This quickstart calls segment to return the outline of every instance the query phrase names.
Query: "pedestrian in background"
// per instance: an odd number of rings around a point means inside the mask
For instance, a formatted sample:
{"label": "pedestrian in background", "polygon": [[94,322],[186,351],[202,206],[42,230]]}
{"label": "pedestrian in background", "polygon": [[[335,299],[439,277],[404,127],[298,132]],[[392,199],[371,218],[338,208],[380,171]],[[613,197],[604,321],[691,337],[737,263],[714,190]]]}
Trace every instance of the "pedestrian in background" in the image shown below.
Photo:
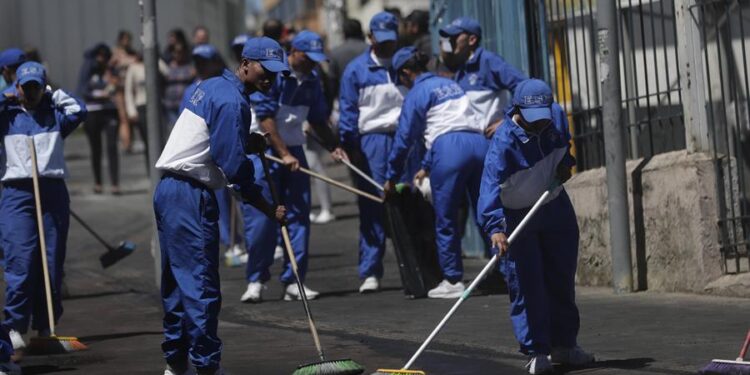
{"label": "pedestrian in background", "polygon": [[165,82],[163,102],[167,123],[170,129],[176,121],[179,114],[179,109],[185,90],[195,79],[195,70],[191,61],[190,54],[186,44],[178,43],[172,47],[172,60],[169,62],[165,78]]}

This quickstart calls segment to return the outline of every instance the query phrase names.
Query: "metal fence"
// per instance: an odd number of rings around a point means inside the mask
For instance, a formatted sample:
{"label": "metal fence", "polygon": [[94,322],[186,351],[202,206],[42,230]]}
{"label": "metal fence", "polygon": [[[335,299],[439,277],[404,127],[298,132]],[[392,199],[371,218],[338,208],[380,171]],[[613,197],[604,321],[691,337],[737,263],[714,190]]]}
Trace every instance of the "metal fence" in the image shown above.
{"label": "metal fence", "polygon": [[[659,153],[685,148],[685,134],[682,116],[682,105],[677,67],[676,36],[673,0],[658,1],[622,0],[618,2],[620,35],[623,99],[623,122],[627,125],[629,158],[649,157]],[[550,78],[557,99],[569,114],[579,171],[604,166],[604,143],[602,138],[598,56],[596,46],[596,0],[546,0],[539,5],[544,8],[545,20],[547,50],[548,62],[544,75]]]}
{"label": "metal fence", "polygon": [[750,258],[748,254],[748,241],[750,233],[750,80],[747,55],[750,51],[748,41],[750,30],[750,2],[734,0],[702,1],[690,8],[690,15],[700,23],[706,83],[707,114],[714,159],[717,173],[717,189],[719,202],[719,225],[722,254],[724,258],[727,273],[749,272],[750,268]]}

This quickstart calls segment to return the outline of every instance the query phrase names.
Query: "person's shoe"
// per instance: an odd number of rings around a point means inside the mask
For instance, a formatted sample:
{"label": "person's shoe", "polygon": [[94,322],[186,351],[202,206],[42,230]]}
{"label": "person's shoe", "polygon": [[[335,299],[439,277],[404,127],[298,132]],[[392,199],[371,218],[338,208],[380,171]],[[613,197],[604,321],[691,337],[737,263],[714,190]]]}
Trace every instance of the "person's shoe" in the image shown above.
{"label": "person's shoe", "polygon": [[452,299],[460,297],[464,293],[465,289],[463,282],[459,281],[453,284],[447,280],[443,280],[438,286],[428,291],[428,298],[437,298]]}
{"label": "person's shoe", "polygon": [[3,363],[0,363],[0,375],[21,375],[22,373],[21,367],[11,361]]}
{"label": "person's shoe", "polygon": [[594,355],[586,352],[578,346],[570,348],[553,348],[549,358],[552,363],[556,363],[576,366],[580,366],[592,363],[595,361]]}
{"label": "person's shoe", "polygon": [[259,282],[249,282],[246,291],[241,297],[241,302],[246,303],[257,303],[262,301],[262,291],[267,287],[263,283]]}
{"label": "person's shoe", "polygon": [[276,246],[274,253],[274,260],[278,260],[283,258],[284,254],[284,249],[280,246]]}
{"label": "person's shoe", "polygon": [[8,334],[11,340],[12,345],[14,350],[21,350],[26,348],[26,344],[22,336],[18,331],[14,330],[10,330]]}
{"label": "person's shoe", "polygon": [[184,369],[178,369],[168,364],[165,369],[164,374],[165,375],[196,375],[196,371],[194,369],[191,365],[186,365]]}
{"label": "person's shoe", "polygon": [[311,217],[311,222],[315,224],[325,224],[335,220],[337,218],[330,211],[326,210],[322,210],[318,215],[315,215],[312,219]]}
{"label": "person's shoe", "polygon": [[247,263],[247,254],[240,245],[235,244],[231,249],[229,249],[224,253],[225,257],[225,262],[227,266],[232,267],[237,267]]}
{"label": "person's shoe", "polygon": [[[301,298],[298,288],[296,283],[292,284],[288,284],[285,289],[284,300],[289,301],[300,300]],[[319,296],[319,292],[313,290],[308,288],[308,287],[303,285],[304,289],[306,295],[308,300],[313,300]]]}
{"label": "person's shoe", "polygon": [[534,355],[536,356],[531,356],[529,362],[525,366],[525,367],[529,374],[548,374],[552,373],[554,369],[551,363],[546,355]]}
{"label": "person's shoe", "polygon": [[365,279],[361,285],[359,289],[359,292],[363,294],[375,292],[379,290],[379,279],[374,276],[370,276]]}

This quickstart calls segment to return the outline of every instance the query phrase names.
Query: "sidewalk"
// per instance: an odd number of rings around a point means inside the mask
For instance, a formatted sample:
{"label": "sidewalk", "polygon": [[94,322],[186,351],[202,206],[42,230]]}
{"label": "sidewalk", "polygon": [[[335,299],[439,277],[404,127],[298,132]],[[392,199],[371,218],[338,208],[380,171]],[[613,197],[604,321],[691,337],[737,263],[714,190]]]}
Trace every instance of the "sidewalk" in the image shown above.
{"label": "sidewalk", "polygon": [[[141,155],[124,155],[122,160],[124,196],[91,195],[90,169],[84,137],[79,133],[71,138],[66,146],[71,177],[69,181],[73,209],[112,242],[128,239],[139,244],[135,254],[107,270],[100,269],[97,257],[105,250],[75,222],[71,221],[66,277],[72,296],[64,302],[65,312],[58,330],[60,335],[75,335],[91,347],[89,351],[57,356],[27,356],[22,363],[24,374],[161,374],[161,310],[150,251],[152,208]],[[591,368],[559,373],[580,374],[692,374],[713,358],[734,358],[749,325],[750,300],[678,294],[639,293],[616,297],[607,289],[580,288],[578,300],[581,313],[580,345],[596,354],[599,362]],[[309,286],[322,292],[320,299],[311,303],[321,334],[321,340],[330,359],[349,357],[366,366],[368,375],[379,367],[400,368],[451,306],[453,301],[404,299],[392,250],[388,249],[383,292],[364,296],[357,293],[357,213],[353,198],[348,193],[335,193],[337,222],[312,228]],[[307,329],[301,304],[281,301],[281,286],[276,282],[280,266],[276,264],[264,304],[246,305],[238,302],[245,288],[244,269],[222,267],[223,306],[219,333],[224,342],[223,364],[230,374],[290,374],[298,364],[316,361],[315,350]],[[432,374],[523,374],[524,357],[518,353],[509,323],[507,295],[478,296],[468,300],[415,366]],[[478,273],[483,261],[466,260],[467,280]],[[335,178],[345,179],[346,172],[338,167],[332,172]]]}

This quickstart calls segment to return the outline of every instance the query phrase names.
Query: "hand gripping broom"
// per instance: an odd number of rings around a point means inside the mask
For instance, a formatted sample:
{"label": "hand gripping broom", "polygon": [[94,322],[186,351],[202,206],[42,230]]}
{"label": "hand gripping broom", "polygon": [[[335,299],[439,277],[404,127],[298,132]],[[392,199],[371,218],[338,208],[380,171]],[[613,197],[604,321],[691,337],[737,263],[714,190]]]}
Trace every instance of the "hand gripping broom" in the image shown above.
{"label": "hand gripping broom", "polygon": [[88,348],[75,337],[68,337],[56,336],[55,331],[55,325],[52,301],[51,286],[48,266],[47,251],[40,194],[38,170],[36,150],[33,137],[28,137],[27,142],[31,157],[33,187],[34,193],[41,255],[47,310],[50,332],[50,336],[46,337],[36,337],[31,339],[28,350],[30,353],[45,354],[55,354],[84,350]]}
{"label": "hand gripping broom", "polygon": [[[401,375],[414,374],[425,375],[425,372],[417,370],[409,370],[409,369],[443,327],[453,315],[464,301],[469,298],[472,292],[475,288],[487,275],[492,270],[499,259],[499,255],[495,254],[490,260],[453,306],[402,369],[379,369],[371,375]],[[555,181],[552,186],[543,193],[513,232],[508,240],[509,247],[514,240],[544,203],[551,193],[559,184]]]}
{"label": "hand gripping broom", "polygon": [[[299,276],[298,267],[291,243],[287,227],[285,224],[281,224],[281,231],[285,249],[290,260],[292,270],[295,276],[296,282],[303,304],[311,332],[320,360],[320,362],[312,363],[299,366],[292,375],[354,375],[364,373],[364,368],[356,362],[350,359],[332,360],[326,360],[310,308],[303,284]],[[257,153],[262,163],[265,178],[270,189],[274,204],[278,205],[280,201],[276,187],[270,175],[268,164],[264,150]],[[251,133],[259,135],[251,135],[251,137],[263,137],[257,133]]]}

